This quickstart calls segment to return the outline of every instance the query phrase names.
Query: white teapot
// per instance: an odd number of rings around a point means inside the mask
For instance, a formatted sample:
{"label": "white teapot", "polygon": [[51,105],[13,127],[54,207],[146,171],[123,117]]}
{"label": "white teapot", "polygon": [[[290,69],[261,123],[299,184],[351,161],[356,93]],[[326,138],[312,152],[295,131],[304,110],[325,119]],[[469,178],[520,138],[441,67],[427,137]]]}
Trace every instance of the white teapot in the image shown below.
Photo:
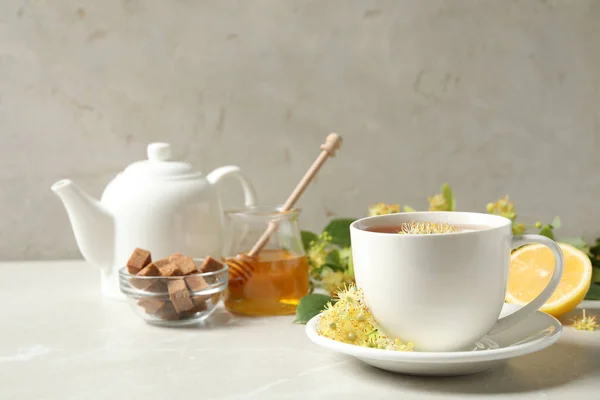
{"label": "white teapot", "polygon": [[122,301],[124,297],[120,292],[118,282],[118,270],[123,267],[136,247],[149,250],[155,260],[177,252],[193,257],[203,257],[210,255],[216,258],[221,257],[224,240],[224,213],[214,185],[224,177],[231,176],[238,178],[244,192],[246,206],[253,206],[256,201],[255,192],[252,185],[237,166],[223,166],[204,176],[188,163],[172,160],[171,147],[168,143],[153,143],[147,146],[147,160],[135,162],[120,173],[106,186],[100,201],[93,198],[68,179],[59,180],[50,187],[64,203],[80,252],[87,261],[100,269],[102,294]]}

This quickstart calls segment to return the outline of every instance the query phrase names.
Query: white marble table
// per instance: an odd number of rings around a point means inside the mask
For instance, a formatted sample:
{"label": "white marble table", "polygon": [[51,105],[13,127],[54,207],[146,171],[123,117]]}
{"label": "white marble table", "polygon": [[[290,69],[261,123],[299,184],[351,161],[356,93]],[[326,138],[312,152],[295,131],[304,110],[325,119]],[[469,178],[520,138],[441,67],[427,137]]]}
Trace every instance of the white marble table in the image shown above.
{"label": "white marble table", "polygon": [[[28,263],[0,263],[0,298],[2,302],[2,323],[0,329],[0,399],[219,399],[399,399],[576,399],[600,399],[600,332],[579,332],[568,326],[557,344],[538,353],[512,360],[502,367],[481,374],[457,378],[425,378],[401,376],[380,371],[347,357],[331,353],[314,345],[305,337],[303,325],[292,324],[293,317],[261,318],[233,317],[221,308],[206,325],[176,329],[151,326],[139,319],[126,304],[101,298],[97,273],[82,261]],[[581,306],[600,313],[600,304],[588,302]]]}

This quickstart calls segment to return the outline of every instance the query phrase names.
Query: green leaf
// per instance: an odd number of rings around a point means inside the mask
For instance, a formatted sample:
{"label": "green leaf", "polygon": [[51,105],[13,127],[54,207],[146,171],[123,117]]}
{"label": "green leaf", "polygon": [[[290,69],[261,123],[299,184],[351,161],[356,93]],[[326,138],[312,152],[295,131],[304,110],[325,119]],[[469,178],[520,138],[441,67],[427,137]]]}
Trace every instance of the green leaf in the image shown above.
{"label": "green leaf", "polygon": [[301,237],[303,246],[305,251],[309,249],[310,245],[310,243],[317,240],[318,236],[318,235],[312,232],[303,230],[302,232],[301,230]]}
{"label": "green leaf", "polygon": [[318,268],[319,273],[322,272],[323,269],[328,268],[334,271],[339,271],[343,272],[346,270],[345,269],[342,265],[334,263],[325,263]]}
{"label": "green leaf", "polygon": [[349,258],[348,265],[348,272],[349,276],[353,278],[354,280],[354,275],[353,258],[351,253]]}
{"label": "green leaf", "polygon": [[450,206],[450,211],[455,211],[456,209],[456,203],[452,190],[448,184],[444,183],[442,187],[442,192],[443,196],[446,201]]}
{"label": "green leaf", "polygon": [[600,300],[600,285],[596,284],[592,284],[585,297],[586,300]]}
{"label": "green leaf", "polygon": [[328,264],[333,264],[341,266],[340,255],[339,250],[335,249],[329,252],[326,256],[325,263]]}
{"label": "green leaf", "polygon": [[592,254],[594,256],[599,256],[600,254],[600,238],[597,238],[592,246],[590,246],[590,254]]}
{"label": "green leaf", "polygon": [[407,205],[403,206],[404,213],[405,212],[415,212],[416,210],[410,206]]}
{"label": "green leaf", "polygon": [[540,230],[539,233],[540,235],[545,236],[551,239],[552,240],[554,240],[554,235],[552,229],[553,228],[549,225],[543,225]]}
{"label": "green leaf", "polygon": [[552,228],[555,229],[559,229],[561,226],[561,220],[559,216],[555,216],[551,224]]}
{"label": "green leaf", "polygon": [[592,283],[600,283],[600,268],[594,267],[592,271],[592,280],[591,278]]}
{"label": "green leaf", "polygon": [[350,224],[355,221],[355,219],[345,218],[339,218],[331,220],[324,230],[326,232],[331,236],[331,243],[342,247],[346,247],[350,246]]}
{"label": "green leaf", "polygon": [[328,302],[332,301],[331,297],[327,295],[314,293],[303,297],[300,300],[296,310],[296,317],[293,323],[306,324],[309,320],[323,311]]}

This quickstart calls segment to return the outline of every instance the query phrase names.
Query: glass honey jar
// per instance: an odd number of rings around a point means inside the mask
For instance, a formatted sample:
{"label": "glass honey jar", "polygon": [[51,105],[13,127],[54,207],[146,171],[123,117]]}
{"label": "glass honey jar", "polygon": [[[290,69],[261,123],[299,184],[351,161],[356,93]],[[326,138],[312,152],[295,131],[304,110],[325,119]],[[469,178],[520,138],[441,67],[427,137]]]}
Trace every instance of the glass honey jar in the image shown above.
{"label": "glass honey jar", "polygon": [[238,314],[257,316],[282,315],[294,314],[299,300],[309,292],[308,261],[302,242],[298,221],[300,210],[280,211],[280,207],[258,206],[250,208],[225,212],[229,223],[225,249],[226,260],[231,260],[248,254],[252,248],[269,227],[274,228],[265,246],[255,255],[247,261],[250,273],[238,275],[230,268],[228,290],[225,299],[225,306],[228,311]]}

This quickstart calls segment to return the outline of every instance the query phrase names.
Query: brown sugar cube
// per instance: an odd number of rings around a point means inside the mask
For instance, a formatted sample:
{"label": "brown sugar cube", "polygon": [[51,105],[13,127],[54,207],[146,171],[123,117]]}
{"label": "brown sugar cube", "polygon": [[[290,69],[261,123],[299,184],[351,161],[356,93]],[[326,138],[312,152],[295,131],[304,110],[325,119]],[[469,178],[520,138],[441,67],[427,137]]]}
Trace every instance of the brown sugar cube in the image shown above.
{"label": "brown sugar cube", "polygon": [[144,291],[153,284],[153,280],[148,279],[132,278],[130,280],[131,285],[136,288],[140,290],[144,290]]}
{"label": "brown sugar cube", "polygon": [[[136,287],[138,289],[142,290],[146,290],[158,281],[154,279],[131,278],[130,282],[132,286]],[[152,277],[153,276],[160,276],[160,272],[153,263],[151,263],[145,267],[136,274],[136,276]]]}
{"label": "brown sugar cube", "polygon": [[145,290],[147,292],[156,293],[154,294],[162,293],[166,294],[168,292],[166,283],[163,282],[158,280],[151,280],[152,282],[149,286],[141,290]]}
{"label": "brown sugar cube", "polygon": [[154,281],[151,286],[146,289],[146,291],[154,293],[160,293],[167,294],[168,292],[167,286],[166,282],[165,282],[158,280],[154,280]]}
{"label": "brown sugar cube", "polygon": [[168,258],[164,258],[153,262],[154,265],[159,269],[164,266],[170,263],[169,259]]}
{"label": "brown sugar cube", "polygon": [[217,271],[223,268],[224,266],[222,263],[209,256],[205,258],[205,259],[202,266],[201,267],[201,271],[204,272],[212,272]]}
{"label": "brown sugar cube", "polygon": [[190,317],[199,312],[205,311],[207,308],[207,306],[203,296],[197,296],[192,298],[192,301],[194,305],[190,310],[185,311],[181,313],[181,317],[185,318]]}
{"label": "brown sugar cube", "polygon": [[169,296],[172,303],[174,307],[177,312],[181,312],[186,311],[194,307],[194,305],[190,298],[190,294],[183,280],[178,279],[178,280],[169,281],[168,286]]}
{"label": "brown sugar cube", "polygon": [[157,299],[145,298],[147,299],[142,299],[137,302],[138,305],[145,309],[146,313],[151,314],[156,314],[156,312],[160,310],[165,304],[165,302]]}
{"label": "brown sugar cube", "polygon": [[159,270],[153,262],[145,267],[136,274],[139,276],[160,276],[160,272]]}
{"label": "brown sugar cube", "polygon": [[[141,270],[135,275],[142,276],[161,276],[160,267],[169,264],[168,260],[164,259],[163,260],[159,260],[152,262],[145,267]],[[145,280],[141,279],[137,280],[140,286],[133,284],[133,277],[132,280],[132,285],[142,290],[151,285],[156,280]]]}
{"label": "brown sugar cube", "polygon": [[148,292],[157,293],[167,293],[167,287],[165,283],[160,281],[156,279],[152,279],[130,278],[131,285],[135,287],[140,290]]}
{"label": "brown sugar cube", "polygon": [[183,275],[188,275],[198,271],[195,263],[192,258],[183,256],[182,256],[174,259],[173,259],[172,263],[176,265],[181,271]]}
{"label": "brown sugar cube", "polygon": [[194,305],[194,306],[192,310],[194,310],[194,312],[199,312],[204,311],[207,309],[207,305],[204,297],[202,296],[197,296],[193,298],[192,297],[192,301]]}
{"label": "brown sugar cube", "polygon": [[181,276],[182,274],[181,270],[179,268],[176,264],[172,263],[169,263],[158,268],[161,274],[161,276]]}
{"label": "brown sugar cube", "polygon": [[164,320],[178,320],[180,317],[180,313],[178,313],[171,302],[166,302],[156,313],[155,315],[160,318]]}
{"label": "brown sugar cube", "polygon": [[186,319],[193,316],[196,312],[192,309],[185,311],[179,313],[179,319]]}
{"label": "brown sugar cube", "polygon": [[183,257],[184,257],[183,254],[179,253],[174,253],[168,257],[168,260],[171,262],[178,258]]}
{"label": "brown sugar cube", "polygon": [[187,286],[191,292],[197,292],[205,289],[209,287],[209,285],[203,277],[199,275],[191,275],[185,277],[185,282]]}
{"label": "brown sugar cube", "polygon": [[136,248],[130,257],[126,264],[128,272],[131,274],[135,274],[139,271],[146,266],[151,263],[151,255],[149,251],[140,248]]}

